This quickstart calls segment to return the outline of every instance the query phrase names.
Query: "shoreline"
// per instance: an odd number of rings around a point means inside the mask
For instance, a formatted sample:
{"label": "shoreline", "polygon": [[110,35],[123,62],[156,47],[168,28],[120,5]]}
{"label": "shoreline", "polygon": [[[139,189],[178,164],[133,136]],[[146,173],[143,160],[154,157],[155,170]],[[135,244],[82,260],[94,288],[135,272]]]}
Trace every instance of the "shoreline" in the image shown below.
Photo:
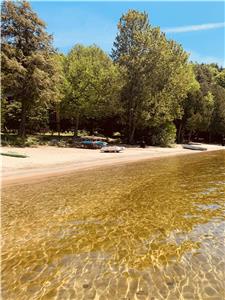
{"label": "shoreline", "polygon": [[121,153],[101,153],[97,150],[70,148],[59,148],[46,146],[42,146],[37,148],[18,148],[2,147],[2,152],[15,151],[18,153],[25,153],[30,156],[27,158],[20,158],[1,156],[2,170],[1,174],[2,178],[1,183],[2,187],[33,182],[38,182],[56,177],[67,176],[76,172],[84,171],[128,164],[146,160],[146,161],[169,157],[210,152],[215,151],[225,150],[225,148],[221,146],[205,144],[201,146],[208,147],[208,151],[202,151],[183,149],[181,145],[177,145],[173,148],[164,148],[149,146],[144,149],[135,147],[127,148]]}

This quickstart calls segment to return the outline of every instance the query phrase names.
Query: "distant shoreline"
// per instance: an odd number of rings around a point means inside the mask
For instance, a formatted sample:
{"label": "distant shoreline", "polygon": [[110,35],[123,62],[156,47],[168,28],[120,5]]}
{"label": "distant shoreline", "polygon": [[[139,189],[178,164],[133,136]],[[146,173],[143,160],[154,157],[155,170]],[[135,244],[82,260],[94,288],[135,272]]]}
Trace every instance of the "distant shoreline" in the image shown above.
{"label": "distant shoreline", "polygon": [[[46,146],[41,146],[37,148],[18,148],[2,147],[1,151],[4,152],[12,151],[29,156],[26,158],[18,158],[5,156],[1,156],[2,164],[2,187],[10,186],[16,184],[20,184],[33,182],[37,182],[58,176],[68,175],[75,172],[93,169],[98,169],[104,167],[117,166],[145,160],[157,159],[165,157],[177,156],[189,154],[201,153],[201,151],[183,149],[181,145],[177,145],[173,148],[147,147],[143,149],[136,147],[126,148],[124,152],[120,153],[102,153],[98,150],[94,150],[73,148],[61,148]],[[203,146],[208,148],[207,152],[212,151],[225,150],[225,147],[205,144]]]}

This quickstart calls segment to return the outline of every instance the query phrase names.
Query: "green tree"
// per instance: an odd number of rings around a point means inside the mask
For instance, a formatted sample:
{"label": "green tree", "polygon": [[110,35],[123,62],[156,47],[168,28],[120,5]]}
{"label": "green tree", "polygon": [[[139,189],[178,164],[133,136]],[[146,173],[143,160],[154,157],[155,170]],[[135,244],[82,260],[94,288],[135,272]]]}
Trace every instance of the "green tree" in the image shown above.
{"label": "green tree", "polygon": [[1,29],[2,41],[2,92],[4,97],[12,96],[15,101],[21,102],[21,119],[19,131],[20,136],[24,137],[26,132],[26,124],[29,111],[40,101],[49,101],[52,97],[52,88],[55,84],[51,79],[55,72],[51,56],[53,52],[51,43],[52,39],[45,31],[45,25],[32,10],[30,4],[25,1],[18,2],[10,1],[4,1],[2,4],[1,18],[2,17]]}
{"label": "green tree", "polygon": [[225,69],[222,69],[221,72],[220,72],[217,74],[215,80],[216,78],[216,83],[222,87],[225,88]]}
{"label": "green tree", "polygon": [[225,89],[219,86],[217,86],[214,90],[215,104],[212,122],[211,128],[212,126],[212,132],[216,134],[224,136],[225,134]]}
{"label": "green tree", "polygon": [[160,28],[154,28],[150,26],[147,14],[132,10],[129,10],[127,14],[121,16],[118,26],[119,31],[114,44],[114,48],[112,52],[112,57],[116,63],[120,65],[125,71],[125,78],[126,82],[122,90],[121,97],[121,102],[124,112],[123,116],[129,143],[133,143],[136,129],[144,126],[150,128],[165,124],[172,121],[176,118],[180,118],[182,114],[182,103],[185,98],[188,91],[191,87],[194,77],[192,69],[188,62],[188,55],[184,51],[181,46],[172,41],[167,40],[164,33],[160,32]]}
{"label": "green tree", "polygon": [[190,133],[190,138],[192,134],[192,133],[201,132],[209,132],[210,127],[212,119],[214,107],[214,97],[210,91],[206,95],[202,96],[200,91],[193,99],[191,107],[189,107],[189,112],[190,116],[187,120],[187,122],[186,126]]}
{"label": "green tree", "polygon": [[123,14],[118,24],[119,33],[117,34],[112,52],[112,57],[115,62],[125,70],[124,74],[126,82],[121,92],[121,104],[123,110],[122,119],[124,123],[128,140],[131,144],[133,141],[134,135],[138,118],[143,111],[144,100],[141,94],[143,89],[143,82],[141,76],[143,72],[143,58],[141,54],[144,53],[145,49],[144,41],[149,27],[149,22],[147,14],[138,12],[130,9],[127,14]]}
{"label": "green tree", "polygon": [[11,101],[4,98],[2,98],[1,103],[1,125],[2,131],[15,130],[18,128],[20,120],[21,114],[21,103],[16,101]]}
{"label": "green tree", "polygon": [[63,105],[63,101],[65,100],[68,93],[69,87],[69,82],[67,81],[66,74],[66,56],[62,54],[56,53],[56,54],[52,56],[52,64],[54,67],[55,72],[54,73],[52,77],[52,82],[54,82],[54,86],[52,88],[52,95],[50,103],[49,108],[53,110],[55,114],[56,118],[56,126],[58,133],[58,135],[60,135],[61,127],[60,128],[61,119],[61,115],[63,115],[62,107]]}
{"label": "green tree", "polygon": [[76,45],[68,54],[66,66],[66,76],[69,84],[68,93],[62,104],[62,108],[64,115],[72,119],[74,127],[74,133],[76,136],[79,124],[79,120],[83,118],[90,119],[99,119],[103,117],[112,116],[118,112],[118,96],[119,90],[122,80],[118,68],[114,65],[112,61],[101,49],[94,45],[87,47],[80,45]]}
{"label": "green tree", "polygon": [[[19,127],[21,120],[21,102],[13,100],[14,101],[8,101],[4,99],[3,98],[1,105],[1,114],[2,120],[1,118],[2,131],[8,132],[10,130],[16,131]],[[48,124],[48,108],[45,103],[41,101],[42,102],[36,102],[29,111],[29,114],[26,119],[26,131],[32,133],[37,132],[44,128],[47,128]]]}
{"label": "green tree", "polygon": [[[216,108],[218,103],[217,97],[221,94],[218,90],[217,78],[219,78],[219,68],[214,64],[209,65],[203,64],[194,64],[194,70],[197,82],[199,83],[199,89],[190,91],[184,105],[183,128],[185,132],[185,129],[188,133],[189,139],[190,140],[193,134],[198,136],[200,133],[208,135],[209,139],[212,132],[212,126],[213,118],[215,118],[215,106]],[[214,128],[214,133],[217,126],[213,126]]]}
{"label": "green tree", "polygon": [[223,69],[216,75],[215,79],[216,83],[213,88],[212,90],[214,97],[215,100],[214,105],[214,109],[212,123],[211,128],[213,133],[218,135],[225,136],[225,69]]}

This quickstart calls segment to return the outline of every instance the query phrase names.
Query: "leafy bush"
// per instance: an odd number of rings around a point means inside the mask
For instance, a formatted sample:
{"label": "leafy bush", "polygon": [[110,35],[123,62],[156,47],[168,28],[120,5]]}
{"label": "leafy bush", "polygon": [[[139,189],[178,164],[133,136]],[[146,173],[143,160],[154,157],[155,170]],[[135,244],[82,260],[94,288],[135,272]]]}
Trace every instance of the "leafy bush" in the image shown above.
{"label": "leafy bush", "polygon": [[59,147],[66,147],[67,145],[66,141],[62,140],[58,142],[57,145]]}
{"label": "leafy bush", "polygon": [[29,136],[29,138],[28,136],[24,142],[24,145],[25,147],[36,146],[40,143],[39,142],[38,138],[33,136]]}
{"label": "leafy bush", "polygon": [[9,146],[20,147],[24,147],[24,139],[21,138],[16,135],[12,134],[13,135],[7,134],[1,136],[1,145],[4,146]]}
{"label": "leafy bush", "polygon": [[21,147],[32,147],[37,146],[39,143],[39,138],[36,136],[29,136],[25,138],[18,137],[17,135],[13,134],[2,134],[1,139],[1,145],[4,146]]}
{"label": "leafy bush", "polygon": [[89,136],[90,134],[90,132],[85,130],[78,130],[78,136]]}
{"label": "leafy bush", "polygon": [[176,128],[174,124],[172,123],[167,123],[165,124],[164,124],[160,127],[156,129],[152,137],[152,144],[164,147],[170,146],[175,143],[176,137]]}
{"label": "leafy bush", "polygon": [[9,146],[9,144],[7,140],[1,140],[1,146]]}
{"label": "leafy bush", "polygon": [[47,141],[40,139],[38,143],[40,145],[47,145],[49,143]]}
{"label": "leafy bush", "polygon": [[49,146],[57,146],[59,142],[59,140],[57,139],[51,139],[48,143]]}

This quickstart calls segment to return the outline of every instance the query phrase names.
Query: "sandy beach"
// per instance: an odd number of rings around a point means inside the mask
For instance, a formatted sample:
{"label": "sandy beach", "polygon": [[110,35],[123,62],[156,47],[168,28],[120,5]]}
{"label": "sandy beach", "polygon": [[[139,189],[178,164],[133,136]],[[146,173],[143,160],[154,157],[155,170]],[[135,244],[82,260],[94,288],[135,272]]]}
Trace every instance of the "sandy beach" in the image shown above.
{"label": "sandy beach", "polygon": [[[78,170],[121,164],[147,159],[151,159],[163,157],[197,153],[202,151],[183,149],[181,145],[177,145],[172,148],[165,148],[148,146],[144,149],[136,147],[132,147],[126,148],[122,153],[102,153],[98,150],[83,149],[75,148],[60,148],[48,146],[40,146],[36,148],[23,148],[1,147],[1,153],[14,152],[27,155],[28,157],[24,158],[20,158],[5,156],[1,156],[2,174],[2,184],[11,184],[25,181],[33,179],[33,180],[67,173]],[[225,150],[225,148],[221,146],[204,144],[204,147],[207,147],[208,151]]]}

